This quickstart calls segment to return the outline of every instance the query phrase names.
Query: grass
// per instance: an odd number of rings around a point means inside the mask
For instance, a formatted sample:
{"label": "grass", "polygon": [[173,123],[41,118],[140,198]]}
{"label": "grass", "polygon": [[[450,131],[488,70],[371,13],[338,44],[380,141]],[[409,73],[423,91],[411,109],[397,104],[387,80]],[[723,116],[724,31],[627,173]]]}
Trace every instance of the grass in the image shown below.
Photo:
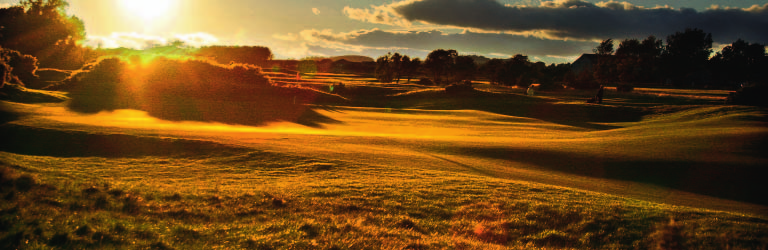
{"label": "grass", "polygon": [[[540,184],[422,169],[394,169],[335,162],[332,167],[317,169],[305,159],[274,156],[283,159],[278,167],[266,152],[260,152],[258,158],[270,158],[253,167],[254,153],[226,155],[201,159],[154,157],[141,159],[65,158],[2,154],[4,181],[17,184],[9,189],[6,184],[1,192],[6,201],[0,208],[3,228],[2,241],[4,247],[125,248],[176,248],[181,249],[246,248],[394,249],[415,248],[633,248],[650,248],[660,243],[652,237],[665,229],[665,223],[675,217],[687,246],[699,249],[718,249],[729,246],[735,249],[750,249],[766,245],[768,221],[762,217],[656,204],[608,195]],[[32,184],[22,184],[25,177],[33,179]],[[25,162],[30,166],[12,165]],[[47,164],[64,167],[53,168]]]}
{"label": "grass", "polygon": [[[138,111],[121,110],[88,115],[67,112],[65,104],[35,105],[4,103],[0,155],[0,249],[94,248],[121,249],[635,249],[764,249],[768,244],[768,214],[762,201],[765,186],[757,173],[764,165],[765,109],[736,106],[713,106],[714,101],[696,95],[654,96],[648,93],[607,93],[604,106],[581,102],[592,93],[585,91],[544,92],[532,97],[518,95],[524,91],[480,84],[479,91],[463,95],[448,95],[435,88],[410,85],[369,85],[345,82],[351,92],[340,94],[351,101],[343,106],[306,106],[328,119],[319,126],[308,127],[278,122],[261,127],[195,122],[162,121]],[[327,79],[354,77],[326,75]]]}

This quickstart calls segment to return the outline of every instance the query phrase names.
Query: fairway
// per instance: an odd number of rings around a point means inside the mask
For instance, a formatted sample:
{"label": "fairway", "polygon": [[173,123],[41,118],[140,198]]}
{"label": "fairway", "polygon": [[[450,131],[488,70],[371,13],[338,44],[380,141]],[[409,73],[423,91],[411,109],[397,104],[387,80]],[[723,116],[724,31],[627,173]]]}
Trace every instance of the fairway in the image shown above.
{"label": "fairway", "polygon": [[[257,127],[222,123],[160,120],[138,110],[118,110],[85,115],[69,111],[64,104],[28,104],[4,103],[4,109],[16,117],[1,126],[5,143],[0,161],[24,173],[31,173],[41,180],[70,188],[102,187],[141,195],[139,213],[166,213],[159,219],[172,229],[179,222],[206,236],[213,232],[205,223],[235,223],[228,242],[201,240],[219,245],[293,247],[296,241],[330,247],[346,241],[350,249],[369,248],[381,243],[383,248],[464,246],[468,248],[523,247],[600,247],[653,244],[652,232],[671,218],[686,223],[689,235],[700,234],[693,245],[720,246],[733,239],[748,245],[764,242],[766,224],[765,184],[758,174],[768,163],[762,152],[768,132],[764,109],[739,106],[710,105],[707,97],[695,100],[644,93],[616,94],[601,107],[577,102],[580,92],[555,92],[531,98],[488,85],[487,91],[467,96],[450,96],[429,89],[380,97],[378,102],[352,100],[348,105],[309,105],[317,120],[310,126],[278,121]],[[176,240],[162,228],[148,228],[155,236],[142,240],[143,244],[159,243],[193,247],[194,239]],[[623,222],[596,222],[636,228],[629,233],[597,234],[588,222],[613,217]],[[722,239],[706,233],[715,226],[750,236]],[[191,205],[178,219],[167,214],[182,211],[176,199],[189,200]],[[131,219],[120,224],[143,225],[151,221]],[[699,104],[670,106],[663,102],[704,102]],[[360,239],[333,230],[365,233]],[[264,224],[251,225],[247,218],[261,218]],[[714,217],[722,218],[724,224],[711,224]],[[650,106],[641,101],[662,102]],[[254,215],[232,216],[252,211]]]}

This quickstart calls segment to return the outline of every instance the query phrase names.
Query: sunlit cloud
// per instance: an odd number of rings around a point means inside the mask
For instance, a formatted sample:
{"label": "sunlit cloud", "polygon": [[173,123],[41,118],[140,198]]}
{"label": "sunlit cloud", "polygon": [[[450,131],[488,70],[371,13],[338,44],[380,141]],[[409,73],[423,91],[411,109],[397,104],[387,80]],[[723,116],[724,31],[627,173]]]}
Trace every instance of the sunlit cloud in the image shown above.
{"label": "sunlit cloud", "polygon": [[376,6],[372,4],[371,9],[352,8],[348,6],[344,7],[343,12],[345,15],[351,19],[360,21],[378,24],[384,24],[393,26],[408,27],[412,25],[410,21],[407,20],[395,11],[395,8],[415,2],[412,0],[407,1],[403,1],[391,4]]}
{"label": "sunlit cloud", "polygon": [[188,46],[197,47],[212,45],[219,43],[219,39],[216,37],[210,34],[202,32],[186,34],[179,34],[173,35],[174,38],[183,42]]}
{"label": "sunlit cloud", "polygon": [[279,40],[288,41],[296,41],[300,38],[299,37],[297,34],[289,33],[287,34],[273,34],[272,37]]}
{"label": "sunlit cloud", "polygon": [[143,49],[145,48],[168,43],[168,40],[162,37],[142,34],[134,32],[125,33],[121,32],[116,32],[108,36],[92,36],[90,35],[86,38],[85,45],[93,47],[106,48],[120,48]]}
{"label": "sunlit cloud", "polygon": [[377,29],[335,33],[330,30],[308,30],[302,31],[302,38],[312,44],[331,48],[342,47],[359,47],[355,50],[370,48],[405,48],[423,50],[462,48],[465,52],[473,52],[489,55],[493,53],[504,55],[524,54],[539,55],[574,56],[590,50],[597,44],[590,41],[572,41],[548,40],[530,36],[513,35],[501,33],[477,33],[465,30],[459,33],[448,33],[440,30],[420,31],[386,31]]}
{"label": "sunlit cloud", "polygon": [[321,13],[319,9],[317,8],[312,8],[312,11],[315,15],[319,15]]}

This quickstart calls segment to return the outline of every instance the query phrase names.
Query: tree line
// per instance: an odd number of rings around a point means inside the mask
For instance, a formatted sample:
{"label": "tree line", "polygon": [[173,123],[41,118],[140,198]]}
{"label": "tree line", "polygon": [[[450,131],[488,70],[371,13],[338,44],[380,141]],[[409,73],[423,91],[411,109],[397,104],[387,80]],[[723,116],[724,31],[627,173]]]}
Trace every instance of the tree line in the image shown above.
{"label": "tree line", "polygon": [[610,84],[614,83],[631,84],[651,83],[679,87],[700,87],[735,89],[747,84],[764,83],[768,80],[768,61],[764,44],[752,43],[739,39],[713,55],[713,44],[712,35],[699,29],[691,28],[667,36],[665,44],[654,36],[650,36],[641,41],[637,39],[626,39],[618,43],[618,48],[614,51],[614,41],[610,39],[603,40],[594,50],[598,61],[590,71],[581,72],[574,81],[586,85],[590,82],[597,84]]}
{"label": "tree line", "polygon": [[583,89],[597,88],[601,85],[626,85],[643,84],[682,87],[736,89],[744,85],[768,82],[768,61],[764,44],[752,43],[739,39],[713,55],[712,43],[712,35],[701,30],[691,28],[666,36],[666,42],[652,35],[644,39],[626,39],[618,43],[618,48],[614,49],[615,40],[611,39],[604,40],[593,50],[593,54],[584,56],[592,60],[584,65],[574,65],[567,63],[548,65],[542,62],[532,62],[527,55],[518,54],[506,59],[490,59],[478,65],[474,60],[477,56],[460,55],[455,49],[437,49],[430,52],[424,61],[397,53],[389,53],[376,59],[375,77],[381,82],[398,82],[403,77],[410,78],[421,75],[421,83],[444,85],[482,78],[493,84],[527,87],[531,84],[538,84],[545,88],[565,86]]}
{"label": "tree line", "polygon": [[570,63],[546,65],[542,62],[531,62],[527,56],[518,54],[508,59],[490,59],[480,65],[475,60],[483,57],[471,55],[461,55],[454,49],[436,49],[429,53],[423,62],[418,58],[412,59],[408,56],[397,53],[389,53],[380,57],[376,61],[375,77],[381,82],[389,83],[393,81],[398,82],[404,77],[408,83],[414,77],[420,77],[419,83],[430,85],[445,85],[457,83],[465,83],[482,78],[487,79],[490,83],[511,86],[527,86],[531,84],[542,84],[551,86],[558,82],[562,82],[570,68]]}

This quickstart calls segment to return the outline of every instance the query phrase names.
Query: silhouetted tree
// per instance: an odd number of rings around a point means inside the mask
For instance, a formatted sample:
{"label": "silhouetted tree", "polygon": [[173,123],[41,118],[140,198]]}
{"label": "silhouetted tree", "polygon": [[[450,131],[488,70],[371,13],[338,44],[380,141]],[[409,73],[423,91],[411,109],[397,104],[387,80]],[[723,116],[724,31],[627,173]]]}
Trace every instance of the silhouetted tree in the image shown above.
{"label": "silhouetted tree", "polygon": [[612,82],[616,80],[616,63],[614,58],[612,55],[614,51],[613,44],[613,40],[609,38],[603,41],[593,50],[597,55],[597,61],[593,69],[593,79],[598,82],[603,84]]}
{"label": "silhouetted tree", "polygon": [[593,50],[594,53],[598,55],[609,55],[613,54],[614,50],[613,40],[609,38],[603,41],[594,49]]}
{"label": "silhouetted tree", "polygon": [[477,66],[474,61],[472,57],[468,56],[459,56],[455,58],[455,62],[451,70],[453,73],[454,78],[453,79],[454,82],[462,82],[466,80],[473,80],[474,76],[477,71]]}
{"label": "silhouetted tree", "polygon": [[398,84],[402,73],[402,62],[403,56],[396,52],[390,58],[390,67],[393,72],[395,81]]}
{"label": "silhouetted tree", "polygon": [[555,87],[548,84],[554,84],[558,82],[566,82],[566,77],[571,70],[571,63],[563,63],[561,64],[551,64],[546,67],[543,72],[544,75],[549,78],[550,81],[546,81],[542,82],[542,88]]}
{"label": "silhouetted tree", "polygon": [[63,60],[72,69],[80,67],[86,60],[75,56],[84,54],[78,51],[84,48],[76,43],[85,37],[83,21],[74,16],[67,16],[64,11],[68,4],[65,0],[23,0],[16,6],[0,9],[0,46],[34,56],[40,61],[41,66],[46,67],[59,66]]}
{"label": "silhouetted tree", "polygon": [[452,65],[453,65],[458,54],[456,50],[452,50],[437,49],[430,52],[424,62],[424,67],[432,74],[433,82],[439,85],[443,83],[443,77],[451,80],[451,75],[449,71]]}
{"label": "silhouetted tree", "polygon": [[407,77],[407,82],[410,82],[412,76],[418,72],[421,66],[421,61],[418,57],[411,60],[407,55],[403,56],[402,63],[402,74]]}
{"label": "silhouetted tree", "polygon": [[667,44],[662,55],[663,62],[663,67],[665,71],[665,75],[671,79],[676,86],[686,86],[695,85],[696,82],[703,82],[708,60],[712,51],[712,35],[699,29],[692,29],[688,28],[683,32],[677,32],[667,37]]}
{"label": "silhouetted tree", "polygon": [[616,56],[623,57],[639,57],[643,51],[643,47],[638,39],[626,39],[621,42],[620,43],[618,48],[615,53]]}
{"label": "silhouetted tree", "polygon": [[231,62],[252,64],[259,66],[266,66],[273,58],[273,54],[269,48],[260,46],[206,46],[198,49],[195,56],[206,57],[215,61],[221,64],[228,64]]}
{"label": "silhouetted tree", "polygon": [[480,72],[486,76],[491,84],[499,84],[500,82],[501,72],[504,71],[504,60],[496,58],[490,60],[484,64],[480,68]]}
{"label": "silhouetted tree", "polygon": [[389,83],[393,81],[395,75],[395,71],[391,62],[391,58],[392,54],[388,53],[376,59],[376,65],[375,76],[381,83]]}
{"label": "silhouetted tree", "polygon": [[713,68],[716,79],[731,88],[737,88],[742,84],[750,82],[765,82],[768,77],[766,70],[768,67],[768,62],[766,55],[765,45],[756,43],[750,43],[738,38],[738,40],[725,47],[713,57],[710,61]]}
{"label": "silhouetted tree", "polygon": [[663,51],[663,43],[661,39],[657,39],[655,36],[651,35],[642,41],[641,44],[642,47],[640,55],[642,57],[656,58],[660,57]]}
{"label": "silhouetted tree", "polygon": [[515,85],[519,86],[526,87],[531,84],[531,68],[532,64],[527,56],[521,54],[517,54],[506,61],[504,65],[504,69],[501,73],[499,78],[501,84],[511,86]]}

